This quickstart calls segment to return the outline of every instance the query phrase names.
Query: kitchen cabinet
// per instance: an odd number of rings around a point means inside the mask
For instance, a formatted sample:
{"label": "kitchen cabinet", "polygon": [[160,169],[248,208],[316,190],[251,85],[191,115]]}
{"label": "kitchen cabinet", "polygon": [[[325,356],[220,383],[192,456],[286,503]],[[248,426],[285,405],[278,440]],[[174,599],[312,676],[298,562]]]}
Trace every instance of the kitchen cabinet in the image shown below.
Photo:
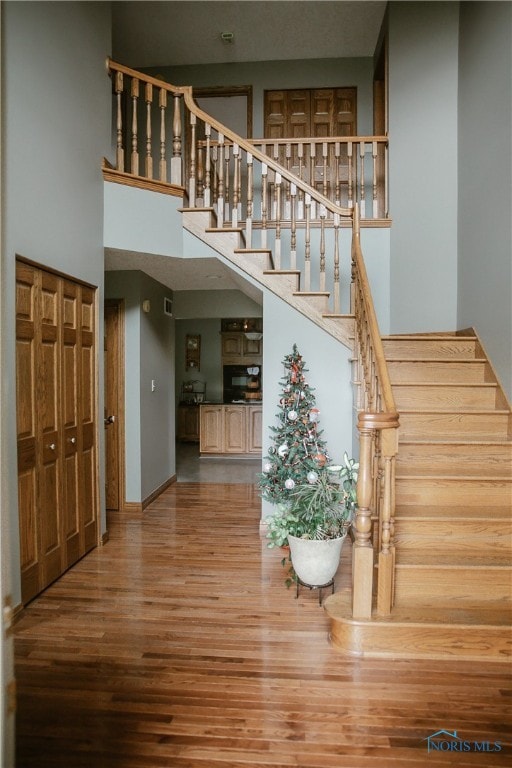
{"label": "kitchen cabinet", "polygon": [[224,406],[220,405],[204,405],[200,407],[200,453],[222,453],[224,448]]}
{"label": "kitchen cabinet", "polygon": [[178,440],[186,442],[199,442],[199,406],[194,404],[180,404],[178,408]]}
{"label": "kitchen cabinet", "polygon": [[261,454],[261,440],[262,410],[261,406],[235,405],[213,405],[209,404],[200,406],[200,454],[238,455]]}
{"label": "kitchen cabinet", "polygon": [[262,365],[262,359],[263,339],[248,339],[244,332],[222,332],[222,361],[223,365],[249,364]]}

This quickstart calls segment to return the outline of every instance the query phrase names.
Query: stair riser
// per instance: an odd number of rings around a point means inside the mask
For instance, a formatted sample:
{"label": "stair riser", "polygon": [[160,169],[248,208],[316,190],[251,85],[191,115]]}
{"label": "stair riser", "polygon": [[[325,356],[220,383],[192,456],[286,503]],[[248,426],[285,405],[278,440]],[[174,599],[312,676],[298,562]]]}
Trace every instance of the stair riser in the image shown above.
{"label": "stair riser", "polygon": [[398,410],[416,408],[420,409],[433,408],[440,408],[457,410],[464,409],[492,409],[496,407],[497,392],[495,386],[482,386],[434,385],[430,386],[420,385],[406,385],[393,385],[393,393]]}
{"label": "stair riser", "polygon": [[510,503],[512,491],[512,481],[500,480],[473,480],[462,478],[449,479],[443,478],[404,478],[397,478],[396,485],[396,502],[401,505],[408,504],[417,504],[426,505],[430,504],[464,506],[482,506],[482,510],[491,510],[493,505],[498,506],[505,506]]}
{"label": "stair riser", "polygon": [[440,445],[419,443],[415,444],[400,445],[396,465],[397,475],[432,474],[440,473],[449,475],[498,476],[506,477],[512,475],[512,444],[505,445],[465,444],[448,444]]}
{"label": "stair riser", "polygon": [[437,598],[441,601],[452,600],[463,600],[486,601],[491,595],[493,601],[506,601],[509,605],[511,598],[511,569],[493,569],[462,567],[455,568],[431,566],[427,567],[403,566],[397,565],[395,576],[395,605],[413,605],[415,601],[424,601],[427,596],[433,603]]}
{"label": "stair riser", "polygon": [[411,551],[445,553],[452,553],[458,557],[471,554],[475,557],[489,556],[489,550],[502,553],[512,551],[512,536],[511,523],[505,520],[497,521],[468,522],[464,521],[406,521],[400,520],[395,522],[395,545],[399,552]]}
{"label": "stair riser", "polygon": [[281,291],[285,294],[289,292],[294,292],[298,291],[300,277],[297,275],[289,275],[270,272],[268,274],[277,290]]}
{"label": "stair riser", "polygon": [[428,358],[432,359],[449,358],[463,359],[476,357],[478,348],[478,343],[476,339],[468,339],[460,340],[451,338],[447,340],[435,339],[421,340],[423,339],[384,339],[383,343],[385,355],[387,359],[402,359],[406,358],[415,359],[421,359]]}
{"label": "stair riser", "polygon": [[432,439],[448,437],[452,439],[485,439],[492,435],[494,440],[507,440],[509,433],[509,416],[505,413],[493,413],[489,414],[483,413],[408,413],[400,412],[400,439],[418,438],[423,439]]}
{"label": "stair riser", "polygon": [[436,362],[414,361],[388,361],[388,368],[392,384],[401,383],[418,382],[481,383],[494,381],[490,366],[483,362]]}

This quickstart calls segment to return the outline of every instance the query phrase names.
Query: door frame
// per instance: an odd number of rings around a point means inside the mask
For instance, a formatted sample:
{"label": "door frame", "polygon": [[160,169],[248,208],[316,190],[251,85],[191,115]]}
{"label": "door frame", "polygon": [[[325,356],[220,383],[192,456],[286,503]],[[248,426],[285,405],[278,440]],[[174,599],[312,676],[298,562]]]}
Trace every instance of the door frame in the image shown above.
{"label": "door frame", "polygon": [[[116,409],[118,421],[118,486],[119,512],[124,512],[126,503],[125,462],[125,348],[125,305],[123,299],[104,299],[104,316],[106,307],[117,308],[117,357],[116,376],[118,385],[116,389],[117,395]],[[105,436],[105,484],[107,479],[106,436]],[[106,371],[104,371],[104,389],[106,389]],[[106,326],[104,317],[104,337],[106,340]],[[105,356],[106,358],[106,346],[104,342]],[[106,400],[104,400],[104,411],[106,407]],[[107,514],[106,500],[105,496],[105,506]]]}

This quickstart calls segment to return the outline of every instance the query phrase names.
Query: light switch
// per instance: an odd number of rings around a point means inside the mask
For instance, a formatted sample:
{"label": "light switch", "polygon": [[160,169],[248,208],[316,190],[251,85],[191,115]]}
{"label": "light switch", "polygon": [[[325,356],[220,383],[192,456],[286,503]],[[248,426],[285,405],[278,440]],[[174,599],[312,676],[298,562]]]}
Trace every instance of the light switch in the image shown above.
{"label": "light switch", "polygon": [[152,379],[151,382],[151,392],[154,392],[156,389],[156,383],[154,379]]}

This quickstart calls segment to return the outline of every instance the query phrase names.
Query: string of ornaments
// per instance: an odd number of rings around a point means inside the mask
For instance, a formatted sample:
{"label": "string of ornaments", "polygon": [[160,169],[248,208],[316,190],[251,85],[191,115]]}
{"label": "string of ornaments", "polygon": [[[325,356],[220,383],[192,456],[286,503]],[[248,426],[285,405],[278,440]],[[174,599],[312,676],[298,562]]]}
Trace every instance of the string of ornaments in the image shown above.
{"label": "string of ornaments", "polygon": [[296,485],[306,483],[315,483],[318,478],[318,469],[329,463],[329,458],[319,425],[320,412],[316,406],[314,390],[306,380],[304,373],[308,371],[295,343],[292,352],[283,359],[284,374],[281,380],[282,391],[276,416],[277,424],[270,426],[272,444],[264,460],[259,482],[262,497],[275,504],[286,502]]}

